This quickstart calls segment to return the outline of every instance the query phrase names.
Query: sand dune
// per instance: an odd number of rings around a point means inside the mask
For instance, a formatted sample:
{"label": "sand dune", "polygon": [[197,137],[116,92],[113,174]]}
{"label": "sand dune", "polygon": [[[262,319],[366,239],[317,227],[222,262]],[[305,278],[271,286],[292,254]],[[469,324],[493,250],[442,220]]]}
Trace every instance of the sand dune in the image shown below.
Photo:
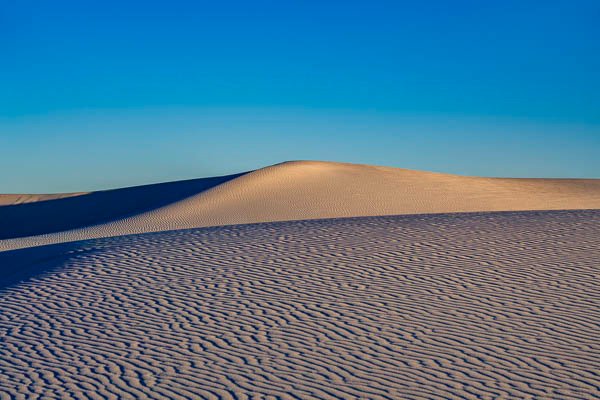
{"label": "sand dune", "polygon": [[0,251],[39,245],[128,234],[211,226],[277,221],[385,215],[460,212],[525,210],[600,209],[600,179],[521,179],[469,177],[384,167],[326,162],[299,161],[280,164],[236,176],[154,185],[150,191],[147,187],[124,189],[108,192],[98,192],[70,198],[22,205],[0,207],[0,220],[4,221],[0,232]]}
{"label": "sand dune", "polygon": [[54,200],[64,198],[77,196],[87,194],[90,192],[80,192],[78,193],[68,193],[46,194],[0,194],[0,206],[13,205],[24,204],[42,201]]}
{"label": "sand dune", "polygon": [[[600,288],[597,283],[600,254],[600,211],[547,211],[537,212],[416,215],[269,223],[161,232],[84,241],[0,253],[0,264],[11,281],[0,293],[0,398],[22,399],[86,398],[320,399],[600,399],[600,303]],[[244,179],[279,183],[275,168]],[[246,188],[246,196],[262,188]],[[332,177],[324,173],[323,182]],[[333,211],[347,210],[341,205]]]}
{"label": "sand dune", "polygon": [[114,398],[183,399],[581,399],[600,398],[600,290],[596,282],[600,255],[600,180],[479,178],[361,165],[319,162],[289,162],[242,174],[89,193],[46,195],[5,195],[0,202],[0,273],[0,399]]}
{"label": "sand dune", "polygon": [[3,223],[0,227],[0,239],[37,235],[101,224],[158,209],[175,203],[239,176],[226,176],[165,183],[79,194],[75,196],[68,194],[63,197],[56,194],[54,199],[46,200],[39,198],[34,202],[0,207],[0,219]]}

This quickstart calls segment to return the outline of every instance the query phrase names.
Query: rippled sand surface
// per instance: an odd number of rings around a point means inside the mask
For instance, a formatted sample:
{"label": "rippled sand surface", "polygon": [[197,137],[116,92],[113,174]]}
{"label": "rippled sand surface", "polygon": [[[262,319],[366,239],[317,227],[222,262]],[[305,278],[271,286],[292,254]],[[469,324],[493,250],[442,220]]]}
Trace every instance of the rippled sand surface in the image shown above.
{"label": "rippled sand surface", "polygon": [[348,399],[587,399],[600,397],[600,289],[598,285],[600,252],[600,210],[390,216],[268,223],[148,233],[0,252],[4,286],[0,293],[0,398],[46,399],[59,398]]}

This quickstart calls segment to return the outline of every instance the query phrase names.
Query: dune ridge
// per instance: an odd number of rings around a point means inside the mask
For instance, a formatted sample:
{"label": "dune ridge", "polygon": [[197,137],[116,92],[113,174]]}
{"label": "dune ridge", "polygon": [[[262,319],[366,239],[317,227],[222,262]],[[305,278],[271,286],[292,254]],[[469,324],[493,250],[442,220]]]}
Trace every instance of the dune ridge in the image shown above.
{"label": "dune ridge", "polygon": [[[91,225],[78,221],[68,230],[15,237],[0,240],[0,251],[40,245],[120,235],[211,226],[294,220],[386,215],[467,212],[578,209],[600,209],[600,179],[539,179],[471,177],[376,166],[316,161],[296,161],[279,164],[243,174],[196,191],[190,190],[186,195],[176,196],[171,202],[124,216],[120,215],[105,222]],[[60,200],[47,201],[50,208]],[[85,195],[76,198],[85,200]]]}

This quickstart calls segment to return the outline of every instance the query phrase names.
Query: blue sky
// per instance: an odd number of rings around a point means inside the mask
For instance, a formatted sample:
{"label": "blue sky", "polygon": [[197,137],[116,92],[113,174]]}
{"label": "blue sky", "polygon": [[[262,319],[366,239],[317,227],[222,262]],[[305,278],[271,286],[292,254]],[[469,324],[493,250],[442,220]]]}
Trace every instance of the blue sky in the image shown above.
{"label": "blue sky", "polygon": [[0,169],[0,192],[44,192],[86,190],[232,173],[291,159],[319,159],[378,164],[472,175],[511,176],[600,177],[600,4],[596,1],[423,1],[261,1],[173,2],[39,1],[3,2],[0,6]]}

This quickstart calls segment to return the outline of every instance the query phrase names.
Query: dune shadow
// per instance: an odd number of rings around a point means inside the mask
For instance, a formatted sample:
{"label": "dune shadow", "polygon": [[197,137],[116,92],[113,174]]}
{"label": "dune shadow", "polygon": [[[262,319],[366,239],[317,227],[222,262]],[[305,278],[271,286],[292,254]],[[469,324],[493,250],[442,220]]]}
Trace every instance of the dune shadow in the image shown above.
{"label": "dune shadow", "polygon": [[77,245],[74,243],[65,243],[1,252],[0,253],[0,290],[2,290],[35,277],[44,275],[59,270],[66,260],[70,258],[76,253]]}
{"label": "dune shadow", "polygon": [[58,232],[112,221],[164,206],[191,196],[243,175],[243,173],[232,175],[155,184],[94,192],[78,196],[37,202],[14,205],[0,206],[0,240]]}

